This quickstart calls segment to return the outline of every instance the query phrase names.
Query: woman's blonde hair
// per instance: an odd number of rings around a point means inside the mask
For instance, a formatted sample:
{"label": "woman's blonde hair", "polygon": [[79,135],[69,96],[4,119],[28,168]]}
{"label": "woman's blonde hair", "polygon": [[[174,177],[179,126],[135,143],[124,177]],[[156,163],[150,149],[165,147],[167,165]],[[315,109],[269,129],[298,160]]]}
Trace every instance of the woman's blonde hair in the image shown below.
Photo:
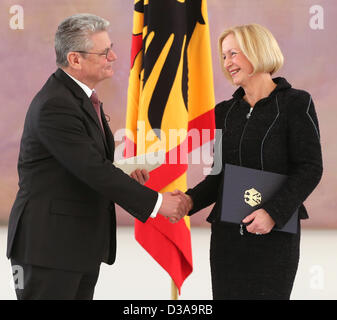
{"label": "woman's blonde hair", "polygon": [[222,44],[223,40],[230,34],[233,34],[237,41],[241,51],[247,58],[253,66],[253,70],[252,75],[259,72],[263,72],[273,74],[279,70],[282,66],[284,61],[283,55],[276,40],[270,31],[266,28],[258,24],[249,24],[247,25],[243,25],[232,27],[224,31],[219,38],[218,45],[219,52],[221,63],[221,67],[227,79],[229,79],[232,83],[232,78],[228,72],[224,67],[223,61]]}

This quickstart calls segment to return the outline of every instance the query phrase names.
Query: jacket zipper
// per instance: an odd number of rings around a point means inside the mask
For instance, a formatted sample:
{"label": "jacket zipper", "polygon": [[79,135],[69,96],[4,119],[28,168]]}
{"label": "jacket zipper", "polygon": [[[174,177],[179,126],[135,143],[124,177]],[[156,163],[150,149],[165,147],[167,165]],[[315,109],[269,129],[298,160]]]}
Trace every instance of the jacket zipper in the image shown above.
{"label": "jacket zipper", "polygon": [[247,119],[249,119],[252,113],[253,109],[253,107],[250,107],[250,111],[249,112],[246,116]]}
{"label": "jacket zipper", "polygon": [[246,116],[247,120],[243,129],[242,134],[240,139],[239,148],[239,158],[240,166],[242,166],[241,151],[241,147],[244,134],[248,123],[252,113],[253,109],[253,107],[250,107],[250,111],[249,112]]}

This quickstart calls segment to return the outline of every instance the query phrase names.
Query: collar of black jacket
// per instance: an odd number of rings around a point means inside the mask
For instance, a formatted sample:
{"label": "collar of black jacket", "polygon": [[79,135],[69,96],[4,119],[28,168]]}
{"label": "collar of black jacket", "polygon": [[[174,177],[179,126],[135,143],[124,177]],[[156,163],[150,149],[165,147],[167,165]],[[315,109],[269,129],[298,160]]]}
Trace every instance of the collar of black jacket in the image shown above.
{"label": "collar of black jacket", "polygon": [[82,99],[86,97],[87,98],[88,98],[86,94],[82,88],[72,79],[61,69],[59,67],[56,72],[54,74],[57,79],[58,79],[70,89],[77,97]]}
{"label": "collar of black jacket", "polygon": [[[94,121],[101,132],[103,137],[104,137],[103,131],[101,129],[101,125],[97,116],[97,114],[89,98],[82,88],[72,79],[61,69],[59,68],[53,75],[54,77],[60,81],[78,98],[82,100],[82,107],[89,115]],[[106,143],[105,140],[104,138],[104,143]]]}
{"label": "collar of black jacket", "polygon": [[[270,93],[270,97],[274,95],[280,91],[285,90],[291,88],[291,84],[284,78],[282,77],[278,77],[272,79],[275,84],[277,85],[275,89]],[[245,94],[244,88],[240,87],[233,93],[233,97],[238,100],[241,100]]]}

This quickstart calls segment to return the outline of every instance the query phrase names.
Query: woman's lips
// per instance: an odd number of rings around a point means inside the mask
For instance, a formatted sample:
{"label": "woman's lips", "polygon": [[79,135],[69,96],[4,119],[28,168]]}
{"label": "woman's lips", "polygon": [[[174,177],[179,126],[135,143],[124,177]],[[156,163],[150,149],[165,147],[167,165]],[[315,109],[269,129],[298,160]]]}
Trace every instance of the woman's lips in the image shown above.
{"label": "woman's lips", "polygon": [[232,69],[234,70],[230,70],[229,72],[232,77],[236,75],[240,70],[241,69]]}

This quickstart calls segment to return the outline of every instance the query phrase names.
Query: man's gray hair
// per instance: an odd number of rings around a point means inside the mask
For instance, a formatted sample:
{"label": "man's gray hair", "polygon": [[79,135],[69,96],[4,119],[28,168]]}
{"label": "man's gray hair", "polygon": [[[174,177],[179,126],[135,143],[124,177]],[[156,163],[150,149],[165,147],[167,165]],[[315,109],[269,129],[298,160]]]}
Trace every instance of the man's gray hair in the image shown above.
{"label": "man's gray hair", "polygon": [[93,46],[90,36],[95,33],[107,30],[110,24],[108,21],[98,16],[91,14],[77,14],[67,18],[59,24],[55,37],[55,42],[56,62],[57,66],[62,67],[68,67],[67,54],[72,51],[89,51]]}

